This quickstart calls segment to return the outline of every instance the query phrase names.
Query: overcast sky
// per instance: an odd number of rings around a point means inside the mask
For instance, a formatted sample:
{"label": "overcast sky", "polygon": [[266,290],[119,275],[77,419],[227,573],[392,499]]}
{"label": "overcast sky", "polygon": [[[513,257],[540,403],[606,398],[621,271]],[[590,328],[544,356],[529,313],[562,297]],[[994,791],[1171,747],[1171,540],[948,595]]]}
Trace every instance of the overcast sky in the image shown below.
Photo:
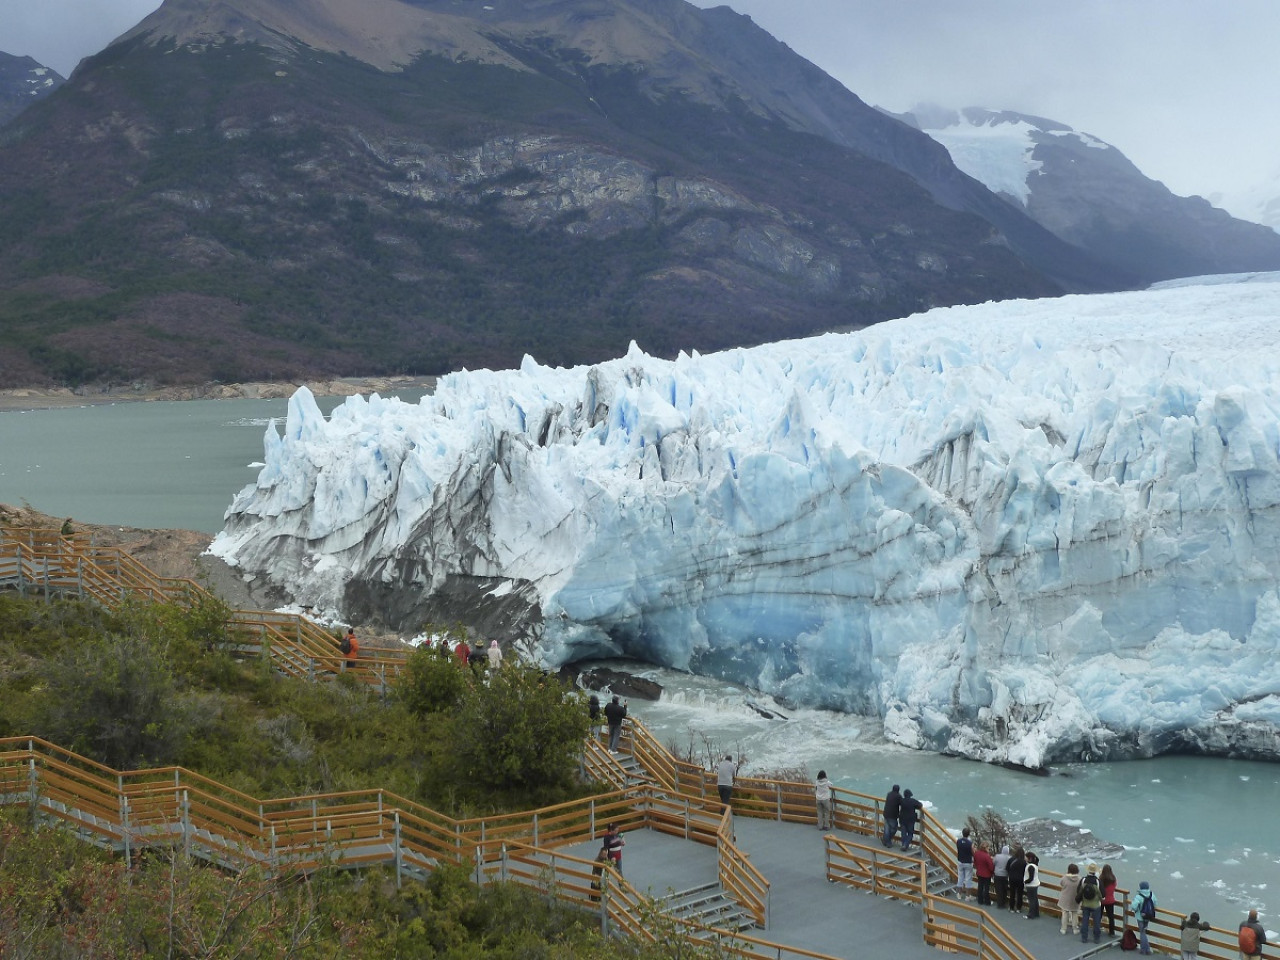
{"label": "overcast sky", "polygon": [[[867,102],[900,112],[924,100],[955,107],[974,105],[1031,113],[1057,120],[1116,145],[1145,172],[1181,194],[1246,191],[1280,169],[1280,0],[732,0],[731,5],[845,84]],[[81,57],[95,53],[159,5],[157,0],[0,0],[0,51],[31,56],[66,76]],[[710,0],[694,0],[701,7],[718,5]]]}

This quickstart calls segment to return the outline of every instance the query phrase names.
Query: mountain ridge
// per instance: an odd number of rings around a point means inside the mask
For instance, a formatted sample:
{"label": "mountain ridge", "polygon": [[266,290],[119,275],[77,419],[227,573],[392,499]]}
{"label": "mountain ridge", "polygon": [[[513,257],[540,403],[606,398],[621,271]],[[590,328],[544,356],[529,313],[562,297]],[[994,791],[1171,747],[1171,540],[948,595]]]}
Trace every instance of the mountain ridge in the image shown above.
{"label": "mountain ridge", "polygon": [[1013,111],[970,107],[959,111],[928,105],[915,109],[903,118],[943,143],[960,166],[1061,239],[1094,252],[1127,269],[1144,285],[1178,277],[1280,269],[1280,236],[1258,224],[1234,218],[1201,197],[1177,197],[1161,183],[1146,176],[1118,148],[1058,121]]}

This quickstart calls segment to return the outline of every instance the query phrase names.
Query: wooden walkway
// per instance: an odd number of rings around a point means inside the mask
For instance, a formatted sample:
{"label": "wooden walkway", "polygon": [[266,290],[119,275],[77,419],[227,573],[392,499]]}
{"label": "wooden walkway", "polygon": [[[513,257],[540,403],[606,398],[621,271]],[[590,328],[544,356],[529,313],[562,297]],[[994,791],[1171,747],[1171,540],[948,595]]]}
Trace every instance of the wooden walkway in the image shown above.
{"label": "wooden walkway", "polygon": [[[35,738],[0,740],[0,806],[27,805],[39,818],[70,827],[83,837],[126,855],[147,845],[179,845],[192,854],[234,869],[253,865],[275,871],[393,865],[397,879],[424,875],[442,861],[473,863],[477,881],[512,880],[554,892],[560,899],[600,913],[604,928],[645,938],[651,897],[690,938],[718,940],[733,955],[756,958],[934,958],[941,950],[994,960],[1073,960],[1116,945],[1104,940],[1099,949],[1058,933],[1055,874],[1042,870],[1046,900],[1040,920],[957,901],[948,894],[954,878],[954,838],[926,811],[918,829],[919,850],[901,856],[878,847],[881,799],[838,788],[833,791],[835,830],[817,831],[812,784],[744,778],[735,785],[734,815],[726,815],[716,799],[714,773],[672,756],[642,725],[628,721],[620,755],[610,755],[596,739],[584,743],[583,773],[612,791],[557,807],[462,822],[377,789],[276,801],[251,798],[184,769],[117,772]],[[195,583],[160,579],[130,557],[48,531],[13,531],[0,527],[0,587],[79,595],[110,606],[129,596],[189,604],[209,599]],[[231,611],[226,628],[235,643],[258,652],[284,673],[314,681],[336,676],[347,667],[329,636],[303,619],[258,611]],[[627,832],[624,879],[594,893],[592,863],[604,824],[613,819]],[[1155,949],[1176,954],[1179,916],[1162,908],[1150,931]],[[364,680],[382,688],[396,679],[402,659],[378,656],[360,672]],[[1213,930],[1202,940],[1201,957],[1235,960],[1234,936]]]}

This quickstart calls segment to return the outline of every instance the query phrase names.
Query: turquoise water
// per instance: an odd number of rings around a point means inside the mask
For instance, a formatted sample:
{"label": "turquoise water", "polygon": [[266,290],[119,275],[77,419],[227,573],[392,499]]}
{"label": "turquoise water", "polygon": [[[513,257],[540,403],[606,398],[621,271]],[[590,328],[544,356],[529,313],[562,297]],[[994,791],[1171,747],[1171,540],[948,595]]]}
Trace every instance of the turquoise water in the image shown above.
{"label": "turquoise water", "polygon": [[[223,515],[237,491],[256,478],[258,468],[249,465],[263,458],[262,433],[270,419],[286,417],[287,399],[123,403],[65,409],[0,413],[0,503],[19,504],[24,500],[45,513],[74,517],[86,522],[129,526],[192,529],[214,534],[222,528]],[[330,413],[344,398],[317,398],[323,412]],[[407,401],[416,401],[421,394],[396,394]]]}
{"label": "turquoise water", "polygon": [[[1149,879],[1162,906],[1199,912],[1212,923],[1233,929],[1247,908],[1258,906],[1268,927],[1267,905],[1280,893],[1280,765],[1193,757],[1168,757],[1124,763],[1063,766],[1051,777],[1036,777],[986,765],[907,750],[884,741],[874,721],[817,711],[796,711],[787,722],[765,720],[744,705],[747,694],[738,688],[664,671],[653,672],[668,690],[660,704],[632,704],[633,713],[649,724],[664,743],[695,753],[731,751],[748,757],[744,774],[804,766],[810,776],[824,767],[837,785],[881,796],[894,781],[912,789],[951,827],[989,805],[1012,821],[1044,816],[1128,848],[1114,866],[1124,886]],[[266,422],[287,412],[285,399],[120,404],[0,415],[0,503],[27,502],[45,512],[97,523],[193,529],[214,534],[237,491],[256,477]],[[1066,860],[1045,859],[1044,866],[1060,871]],[[342,400],[319,400],[326,413]]]}

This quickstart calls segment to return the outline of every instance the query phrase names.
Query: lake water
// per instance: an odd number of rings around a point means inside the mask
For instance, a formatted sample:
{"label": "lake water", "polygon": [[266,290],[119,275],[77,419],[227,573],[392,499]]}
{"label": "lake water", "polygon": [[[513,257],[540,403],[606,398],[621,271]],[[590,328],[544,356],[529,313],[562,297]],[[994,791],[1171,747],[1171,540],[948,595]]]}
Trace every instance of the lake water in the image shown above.
{"label": "lake water", "polygon": [[[63,409],[0,413],[0,503],[19,504],[24,500],[48,515],[76,517],[88,523],[190,529],[216,534],[235,494],[258,474],[249,464],[262,461],[264,429],[272,417],[284,421],[288,400],[231,400],[164,402],[130,402]],[[346,398],[321,396],[316,401],[326,415]],[[420,393],[390,395],[416,403]]]}
{"label": "lake water", "polygon": [[[910,750],[883,741],[875,721],[818,711],[783,711],[791,720],[766,720],[745,705],[748,697],[767,703],[767,698],[720,683],[657,670],[650,672],[667,689],[660,703],[632,702],[632,711],[665,743],[703,755],[716,750],[746,755],[745,774],[804,766],[811,776],[823,767],[838,785],[880,796],[895,782],[912,789],[951,827],[989,805],[1011,821],[1041,816],[1063,821],[1063,831],[1083,831],[1128,848],[1114,866],[1123,886],[1149,879],[1162,907],[1199,912],[1210,922],[1233,930],[1247,908],[1258,906],[1266,923],[1269,902],[1280,902],[1280,765],[1193,757],[1168,757],[1123,763],[1066,765],[1047,778]],[[0,503],[26,502],[47,513],[93,522],[145,527],[176,527],[216,533],[236,491],[255,478],[267,421],[286,415],[286,400],[230,400],[120,404],[0,415]],[[1061,871],[1067,861],[1044,857],[1044,867]],[[322,410],[330,411],[341,398],[320,399]]]}

